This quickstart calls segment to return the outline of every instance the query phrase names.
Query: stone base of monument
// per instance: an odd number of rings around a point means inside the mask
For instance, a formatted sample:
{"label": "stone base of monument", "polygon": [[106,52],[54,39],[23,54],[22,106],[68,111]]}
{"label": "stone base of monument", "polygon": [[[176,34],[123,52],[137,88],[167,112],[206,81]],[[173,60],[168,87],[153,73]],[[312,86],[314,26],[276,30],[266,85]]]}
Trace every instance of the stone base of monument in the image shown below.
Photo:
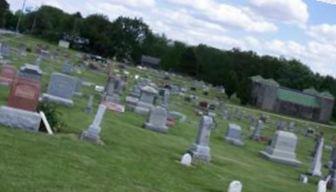
{"label": "stone base of monument", "polygon": [[139,101],[139,99],[134,97],[128,96],[126,98],[126,106],[128,110],[133,111],[136,107]]}
{"label": "stone base of monument", "polygon": [[229,137],[225,137],[225,140],[230,143],[237,146],[243,146],[246,144],[244,142],[238,139],[233,138]]}
{"label": "stone base of monument", "polygon": [[193,155],[193,160],[194,158],[195,162],[200,161],[205,162],[207,163],[211,161],[210,148],[208,146],[204,146],[195,144],[193,144],[189,150]]}
{"label": "stone base of monument", "polygon": [[1,106],[0,109],[0,124],[10,127],[17,128],[25,130],[34,132],[38,132],[39,130],[40,125],[41,121],[41,117],[39,113],[18,109],[6,106]]}
{"label": "stone base of monument", "polygon": [[83,140],[88,141],[92,143],[101,145],[104,144],[102,140],[101,140],[99,135],[95,133],[88,131],[83,131],[80,136],[80,139]]}
{"label": "stone base of monument", "polygon": [[10,86],[12,84],[13,80],[13,79],[8,78],[4,77],[0,77],[0,85],[6,86]]}
{"label": "stone base of monument", "polygon": [[147,115],[154,106],[153,105],[141,102],[138,102],[137,106],[135,108],[134,112],[141,115]]}
{"label": "stone base of monument", "polygon": [[44,101],[55,103],[66,106],[70,107],[74,105],[74,102],[72,100],[63,98],[56,96],[48,94],[43,94],[42,99]]}
{"label": "stone base of monument", "polygon": [[289,153],[285,151],[281,151],[274,149],[270,147],[267,147],[265,151],[260,151],[260,154],[267,159],[271,160],[271,161],[287,165],[298,167],[298,166],[302,163],[295,158],[295,154]]}
{"label": "stone base of monument", "polygon": [[167,133],[169,128],[166,126],[162,127],[156,126],[152,124],[148,123],[145,123],[145,128],[156,132],[163,133]]}

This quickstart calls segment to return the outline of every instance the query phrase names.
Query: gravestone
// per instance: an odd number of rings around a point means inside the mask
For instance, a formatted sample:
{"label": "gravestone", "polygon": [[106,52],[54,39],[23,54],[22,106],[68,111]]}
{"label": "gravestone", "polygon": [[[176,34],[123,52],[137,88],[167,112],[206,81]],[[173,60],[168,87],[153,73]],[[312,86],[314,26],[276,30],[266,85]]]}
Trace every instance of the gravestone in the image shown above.
{"label": "gravestone", "polygon": [[100,104],[94,120],[93,122],[86,131],[82,132],[81,136],[79,137],[83,140],[85,140],[98,144],[102,143],[100,137],[101,128],[100,125],[102,121],[106,110],[106,106],[102,104]]}
{"label": "gravestone", "polygon": [[75,94],[79,96],[81,96],[82,95],[81,90],[82,86],[82,82],[83,82],[81,78],[77,78],[77,81],[75,90]]}
{"label": "gravestone", "polygon": [[8,99],[8,106],[11,107],[24,110],[31,111],[36,111],[36,109],[38,105],[40,93],[40,83],[32,80],[19,77],[17,77],[14,81],[11,87],[10,93]]}
{"label": "gravestone", "polygon": [[243,142],[241,137],[242,131],[241,127],[238,125],[230,123],[228,127],[228,130],[225,136],[225,140],[233,144],[233,145],[242,146],[244,145],[244,142]]}
{"label": "gravestone", "polygon": [[72,98],[75,92],[77,81],[78,80],[74,77],[59,73],[54,73],[51,75],[51,79],[48,88],[47,93],[43,94],[43,100],[51,102],[53,102],[67,106],[72,106],[73,104]]}
{"label": "gravestone", "polygon": [[41,121],[41,117],[38,113],[20,109],[15,108],[6,106],[1,106],[0,109],[0,124],[10,127],[22,129],[27,131],[38,132],[40,125]]}
{"label": "gravestone", "polygon": [[181,164],[185,166],[191,166],[192,160],[192,156],[188,153],[187,153],[183,155],[180,161]]}
{"label": "gravestone", "polygon": [[327,192],[327,181],[321,180],[318,182],[317,191],[318,192]]}
{"label": "gravestone", "polygon": [[282,131],[286,130],[287,126],[287,123],[284,121],[278,121],[277,124],[277,130],[282,130]]}
{"label": "gravestone", "polygon": [[150,86],[146,86],[141,89],[141,95],[138,103],[137,104],[136,109],[135,107],[135,112],[139,114],[145,115],[149,113],[150,109],[154,106],[155,100],[158,94],[158,91],[154,88]]}
{"label": "gravestone", "polygon": [[297,137],[294,133],[282,131],[277,131],[273,137],[271,144],[267,147],[265,151],[261,151],[260,153],[266,158],[272,161],[288,165],[294,166],[298,166],[302,163],[296,159],[296,152],[295,154],[297,142]]}
{"label": "gravestone", "polygon": [[67,74],[71,74],[73,71],[73,65],[71,64],[67,61],[65,61],[62,67],[62,73]]}
{"label": "gravestone", "polygon": [[193,155],[193,158],[196,160],[206,162],[210,162],[211,158],[210,151],[209,143],[210,135],[212,129],[214,125],[213,118],[209,116],[202,116],[202,117],[199,124],[199,128],[195,143],[194,143],[190,149],[190,151]]}
{"label": "gravestone", "polygon": [[264,124],[262,120],[258,120],[258,121],[257,125],[253,131],[252,136],[251,134],[251,139],[258,141],[260,140],[261,136],[261,131],[264,127]]}
{"label": "gravestone", "polygon": [[14,67],[10,65],[4,65],[1,67],[0,78],[0,83],[1,85],[10,86],[12,85],[12,81],[13,82],[16,75],[16,71],[15,67]]}
{"label": "gravestone", "polygon": [[92,95],[90,95],[89,98],[86,109],[85,110],[86,113],[91,114],[93,110],[93,104],[94,96]]}
{"label": "gravestone", "polygon": [[303,174],[301,174],[299,178],[299,181],[304,184],[307,184],[308,182],[308,176]]}
{"label": "gravestone", "polygon": [[243,185],[242,184],[240,181],[232,181],[229,186],[227,191],[230,192],[241,192],[242,190]]}
{"label": "gravestone", "polygon": [[120,102],[120,94],[121,94],[125,83],[118,77],[116,77],[112,76],[114,77],[109,77],[109,78],[105,87],[104,92],[104,101],[108,102],[117,103],[119,104]]}
{"label": "gravestone", "polygon": [[288,130],[291,132],[294,132],[296,127],[296,126],[295,122],[290,122],[288,126]]}
{"label": "gravestone", "polygon": [[164,108],[159,106],[151,109],[150,115],[147,123],[145,123],[145,128],[148,129],[159,132],[163,133],[167,133],[168,131],[168,127],[166,126],[167,118],[168,117],[167,110]]}
{"label": "gravestone", "polygon": [[35,62],[35,65],[38,66],[40,66],[42,62],[42,59],[40,55],[39,58],[38,56]]}
{"label": "gravestone", "polygon": [[170,93],[168,89],[164,89],[164,92],[162,96],[162,105],[164,108],[168,108],[169,104],[169,99]]}
{"label": "gravestone", "polygon": [[42,70],[38,67],[40,66],[28,64],[24,64],[20,69],[18,75],[20,77],[21,77],[37,81],[40,81],[42,76]]}
{"label": "gravestone", "polygon": [[318,146],[313,159],[311,166],[310,173],[312,176],[316,176],[321,177],[322,175],[321,168],[322,170],[322,158],[324,142],[324,138],[321,137],[317,142],[318,144]]}
{"label": "gravestone", "polygon": [[336,146],[333,146],[332,149],[330,156],[330,159],[328,163],[328,167],[331,168],[334,161],[336,161]]}

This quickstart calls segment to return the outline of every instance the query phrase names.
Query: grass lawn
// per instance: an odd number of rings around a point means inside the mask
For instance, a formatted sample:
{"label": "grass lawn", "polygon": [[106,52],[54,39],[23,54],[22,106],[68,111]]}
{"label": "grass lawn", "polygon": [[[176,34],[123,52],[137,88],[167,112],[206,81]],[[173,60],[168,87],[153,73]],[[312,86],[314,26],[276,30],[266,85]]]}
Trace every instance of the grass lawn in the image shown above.
{"label": "grass lawn", "polygon": [[[229,183],[233,180],[240,180],[243,184],[243,192],[311,192],[316,191],[317,178],[310,178],[310,184],[304,185],[298,182],[299,175],[309,170],[311,158],[309,156],[314,144],[314,140],[298,134],[299,140],[297,151],[298,157],[303,163],[298,169],[274,163],[261,158],[258,152],[266,148],[267,143],[258,143],[247,139],[244,147],[236,147],[225,142],[223,137],[227,129],[228,122],[217,116],[217,127],[211,134],[210,144],[212,157],[210,165],[198,164],[188,168],[181,166],[179,161],[184,152],[189,148],[194,141],[197,133],[199,119],[194,112],[194,104],[185,102],[181,96],[175,95],[171,97],[170,106],[172,110],[180,111],[188,116],[188,120],[184,123],[179,123],[174,127],[170,129],[168,134],[160,134],[141,128],[146,118],[131,112],[117,113],[108,111],[103,118],[101,137],[105,144],[101,146],[91,144],[78,139],[78,135],[89,126],[95,115],[89,115],[84,112],[89,95],[95,95],[95,111],[98,105],[99,97],[92,87],[83,87],[84,97],[75,97],[75,106],[71,108],[57,107],[63,113],[62,118],[67,125],[58,134],[51,136],[41,133],[30,133],[8,127],[0,127],[0,191],[9,192],[68,192],[105,191],[128,192],[132,191],[149,192],[225,192]],[[52,71],[60,71],[63,62],[50,62],[44,61],[41,66],[44,72],[42,83],[44,92]],[[75,75],[100,85],[104,85],[106,79],[105,75],[89,71],[85,71]],[[43,44],[45,42],[25,36],[17,39],[6,39],[10,44],[14,45],[23,40],[32,46],[37,43]],[[336,133],[333,128],[322,125],[317,126],[326,133],[326,143],[331,145],[331,137]],[[132,75],[136,74],[146,75],[155,80],[155,74],[152,70],[144,71],[135,68],[129,68]],[[14,65],[18,67],[25,62],[33,62],[36,57],[32,54],[27,57],[22,58],[15,57]],[[8,88],[0,86],[0,104],[6,104],[8,93]],[[251,133],[247,121],[237,122],[242,126],[246,137]],[[263,134],[272,137],[275,127],[267,124]],[[188,87],[192,83],[178,76],[176,82]],[[324,150],[324,162],[328,162],[330,151]],[[70,51],[72,59],[76,62],[76,52]],[[259,114],[259,110],[254,110],[250,113]],[[287,118],[276,116],[270,114],[274,118]],[[128,85],[135,84],[132,79]],[[56,49],[54,45],[49,45],[52,49]],[[307,124],[311,122],[298,122]]]}

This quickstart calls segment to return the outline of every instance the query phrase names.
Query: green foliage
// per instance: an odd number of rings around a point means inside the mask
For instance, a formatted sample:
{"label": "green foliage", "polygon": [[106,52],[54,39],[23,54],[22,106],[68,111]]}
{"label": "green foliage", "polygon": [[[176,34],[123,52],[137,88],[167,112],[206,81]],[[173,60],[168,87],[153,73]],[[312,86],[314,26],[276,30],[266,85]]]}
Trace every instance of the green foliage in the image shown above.
{"label": "green foliage", "polygon": [[40,102],[38,107],[38,111],[42,111],[44,112],[49,123],[54,132],[61,132],[66,126],[66,124],[61,120],[62,113],[60,113],[57,109],[56,105],[50,103],[44,102]]}

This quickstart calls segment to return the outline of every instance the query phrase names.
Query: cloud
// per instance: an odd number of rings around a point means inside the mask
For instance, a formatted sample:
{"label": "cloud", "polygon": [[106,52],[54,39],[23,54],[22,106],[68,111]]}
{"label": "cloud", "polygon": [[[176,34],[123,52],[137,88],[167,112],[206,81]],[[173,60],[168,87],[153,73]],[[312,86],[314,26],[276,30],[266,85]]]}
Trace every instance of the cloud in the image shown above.
{"label": "cloud", "polygon": [[218,2],[213,0],[200,0],[196,1],[190,0],[186,0],[182,1],[178,0],[164,0],[172,6],[178,7],[182,6],[188,9],[190,14],[197,16],[201,18],[206,22],[211,22],[216,23],[225,27],[229,27],[246,31],[251,32],[273,32],[277,31],[277,26],[271,22],[265,21],[262,17],[258,17],[248,9],[245,7],[240,7]]}
{"label": "cloud", "polygon": [[336,46],[336,25],[326,24],[322,24],[320,25],[310,26],[307,32],[309,36],[313,38],[317,41],[329,44],[333,42]]}
{"label": "cloud", "polygon": [[330,4],[332,4],[336,5],[336,0],[316,0],[319,2]]}
{"label": "cloud", "polygon": [[255,10],[260,14],[267,18],[273,20],[287,23],[304,24],[308,21],[309,17],[308,7],[304,1],[302,0],[250,0],[250,3]]}

